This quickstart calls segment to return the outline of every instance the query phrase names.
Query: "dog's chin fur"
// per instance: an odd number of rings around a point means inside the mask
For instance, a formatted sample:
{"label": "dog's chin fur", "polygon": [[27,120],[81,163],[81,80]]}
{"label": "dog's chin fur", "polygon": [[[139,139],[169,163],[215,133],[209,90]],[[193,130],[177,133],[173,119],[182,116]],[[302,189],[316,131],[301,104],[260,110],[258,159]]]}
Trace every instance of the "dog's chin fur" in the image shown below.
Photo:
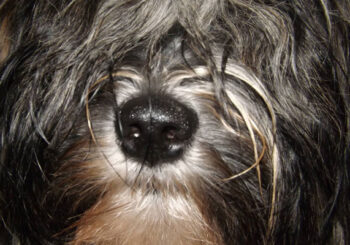
{"label": "dog's chin fur", "polygon": [[[301,0],[283,1],[198,0],[194,1],[151,0],[147,1],[19,1],[0,1],[0,204],[0,238],[8,244],[102,244],[190,245],[211,244],[345,244],[350,243],[349,166],[349,41],[350,1],[306,1]],[[155,165],[129,156],[123,151],[122,140],[118,135],[118,113],[128,101],[138,97],[167,98],[179,102],[197,115],[198,126],[180,158]]]}

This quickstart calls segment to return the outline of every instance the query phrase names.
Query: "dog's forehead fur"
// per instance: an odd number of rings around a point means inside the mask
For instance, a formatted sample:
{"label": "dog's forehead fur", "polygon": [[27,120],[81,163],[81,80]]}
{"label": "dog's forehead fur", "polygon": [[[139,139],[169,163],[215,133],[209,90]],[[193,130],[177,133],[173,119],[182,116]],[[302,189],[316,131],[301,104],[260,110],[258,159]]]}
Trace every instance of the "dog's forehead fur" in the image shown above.
{"label": "dog's forehead fur", "polygon": [[[174,244],[348,244],[350,240],[349,169],[349,93],[349,69],[350,59],[349,44],[350,2],[331,0],[254,1],[236,0],[74,0],[52,1],[2,0],[0,5],[0,239],[9,244],[144,244],[150,245]],[[117,135],[118,114],[129,100],[141,97],[175,100],[195,113],[199,125],[180,159],[153,167],[127,156],[121,148],[122,140]]]}

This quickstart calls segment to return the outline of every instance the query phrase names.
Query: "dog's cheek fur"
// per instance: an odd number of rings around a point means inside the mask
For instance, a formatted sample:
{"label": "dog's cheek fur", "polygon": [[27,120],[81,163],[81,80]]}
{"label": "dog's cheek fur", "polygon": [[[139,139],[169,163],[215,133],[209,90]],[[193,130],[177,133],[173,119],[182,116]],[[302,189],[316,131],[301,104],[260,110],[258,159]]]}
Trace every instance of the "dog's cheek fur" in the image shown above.
{"label": "dog's cheek fur", "polygon": [[8,55],[9,54],[10,44],[8,33],[8,18],[10,18],[6,16],[1,20],[0,29],[0,64],[3,62]]}

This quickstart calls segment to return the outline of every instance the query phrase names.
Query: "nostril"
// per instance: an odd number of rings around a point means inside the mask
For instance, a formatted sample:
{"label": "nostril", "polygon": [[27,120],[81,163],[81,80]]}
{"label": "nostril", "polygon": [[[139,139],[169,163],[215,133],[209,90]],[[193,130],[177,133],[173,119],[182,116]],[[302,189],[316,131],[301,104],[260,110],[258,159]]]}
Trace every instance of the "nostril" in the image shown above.
{"label": "nostril", "polygon": [[178,135],[179,129],[173,126],[166,126],[162,131],[162,135],[165,140],[172,141],[177,139],[178,137]]}
{"label": "nostril", "polygon": [[142,132],[141,127],[135,124],[134,125],[130,125],[129,127],[128,138],[132,139],[136,139],[134,140],[141,138]]}
{"label": "nostril", "polygon": [[198,121],[196,113],[190,108],[174,99],[162,96],[154,97],[142,96],[130,100],[121,107],[118,115],[118,119],[116,127],[119,138],[122,144],[122,149],[127,156],[131,157],[153,166],[154,164],[162,162],[169,162],[179,158],[190,143],[198,125]]}

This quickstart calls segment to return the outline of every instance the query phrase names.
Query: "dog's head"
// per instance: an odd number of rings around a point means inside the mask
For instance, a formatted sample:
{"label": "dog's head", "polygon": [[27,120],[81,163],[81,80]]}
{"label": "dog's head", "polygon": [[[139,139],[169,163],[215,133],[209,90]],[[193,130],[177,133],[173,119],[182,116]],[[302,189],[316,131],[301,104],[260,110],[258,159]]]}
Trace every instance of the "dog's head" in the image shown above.
{"label": "dog's head", "polygon": [[345,193],[349,191],[347,158],[349,145],[348,122],[349,79],[348,2],[272,1],[268,3],[237,1],[108,1],[4,1],[0,6],[0,65],[1,158],[0,173],[2,222],[9,235],[3,234],[5,240],[27,244],[37,243],[106,244],[212,244],[321,243],[346,243],[349,238],[346,216],[350,211]]}

